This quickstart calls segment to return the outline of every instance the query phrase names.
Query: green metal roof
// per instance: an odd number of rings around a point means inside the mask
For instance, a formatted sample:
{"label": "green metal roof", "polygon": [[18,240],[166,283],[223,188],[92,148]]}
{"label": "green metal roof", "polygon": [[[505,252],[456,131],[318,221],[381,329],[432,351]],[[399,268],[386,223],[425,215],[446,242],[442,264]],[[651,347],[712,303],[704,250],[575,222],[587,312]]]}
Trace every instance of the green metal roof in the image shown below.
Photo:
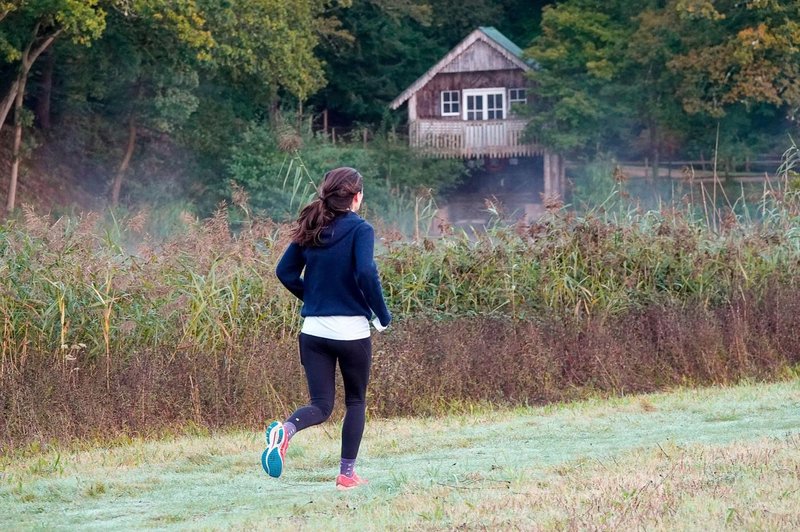
{"label": "green metal roof", "polygon": [[490,38],[520,59],[527,62],[523,55],[523,50],[494,27],[481,26],[479,29]]}

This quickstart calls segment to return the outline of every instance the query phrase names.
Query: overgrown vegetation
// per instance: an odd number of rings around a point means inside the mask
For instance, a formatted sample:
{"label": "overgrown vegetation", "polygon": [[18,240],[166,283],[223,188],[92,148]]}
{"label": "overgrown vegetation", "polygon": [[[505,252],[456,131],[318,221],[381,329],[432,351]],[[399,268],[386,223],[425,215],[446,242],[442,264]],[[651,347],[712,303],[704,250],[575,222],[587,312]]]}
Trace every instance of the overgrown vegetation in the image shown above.
{"label": "overgrown vegetation", "polygon": [[[561,400],[599,391],[617,393],[688,383],[732,382],[743,377],[774,377],[797,363],[796,332],[800,315],[800,200],[797,190],[768,190],[762,202],[763,218],[746,223],[731,213],[714,213],[717,225],[672,207],[659,212],[591,213],[582,217],[553,205],[549,214],[535,225],[494,226],[485,233],[447,235],[438,240],[405,241],[384,230],[379,264],[388,301],[398,319],[389,332],[376,338],[372,411],[375,416],[429,412],[482,402],[511,404]],[[0,368],[3,445],[17,445],[26,440],[122,431],[147,431],[189,421],[205,426],[252,423],[288,410],[303,399],[301,370],[295,356],[299,303],[280,287],[272,271],[287,242],[287,227],[245,215],[250,211],[241,199],[236,232],[231,231],[227,208],[202,223],[186,216],[183,232],[161,243],[143,234],[145,213],[107,225],[95,215],[55,220],[27,211],[23,221],[6,223],[0,230],[0,311],[3,323]],[[792,179],[797,150],[787,153],[785,179]]]}
{"label": "overgrown vegetation", "polygon": [[248,195],[248,202],[257,215],[279,221],[288,221],[295,218],[301,207],[308,202],[322,176],[330,169],[342,166],[356,167],[365,178],[364,184],[367,209],[375,213],[384,223],[407,234],[414,234],[413,214],[416,198],[432,199],[433,195],[451,188],[460,181],[465,171],[462,161],[425,158],[412,152],[405,143],[388,133],[372,138],[367,145],[356,138],[341,139],[337,145],[324,136],[301,135],[293,128],[286,126],[279,128],[277,134],[272,126],[261,124],[251,124],[232,151],[228,171],[233,181],[242,186]]}

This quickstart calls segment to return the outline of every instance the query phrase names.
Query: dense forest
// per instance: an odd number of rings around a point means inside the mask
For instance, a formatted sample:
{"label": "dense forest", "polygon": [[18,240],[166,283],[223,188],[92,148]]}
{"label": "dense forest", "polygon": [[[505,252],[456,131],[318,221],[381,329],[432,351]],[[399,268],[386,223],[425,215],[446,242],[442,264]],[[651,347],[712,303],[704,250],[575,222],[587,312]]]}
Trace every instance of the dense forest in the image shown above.
{"label": "dense forest", "polygon": [[520,46],[535,65],[528,131],[548,147],[578,161],[613,155],[651,159],[715,157],[743,161],[784,151],[797,129],[800,111],[800,2],[784,0],[560,0],[292,0],[0,0],[0,189],[9,213],[28,200],[57,213],[71,205],[130,208],[146,205],[206,215],[222,200],[243,192],[257,211],[275,218],[287,217],[323,170],[338,163],[358,166],[368,177],[368,199],[378,210],[403,209],[421,187],[435,194],[457,183],[464,171],[460,162],[415,158],[403,139],[404,115],[390,111],[387,104],[477,26],[493,26]]}

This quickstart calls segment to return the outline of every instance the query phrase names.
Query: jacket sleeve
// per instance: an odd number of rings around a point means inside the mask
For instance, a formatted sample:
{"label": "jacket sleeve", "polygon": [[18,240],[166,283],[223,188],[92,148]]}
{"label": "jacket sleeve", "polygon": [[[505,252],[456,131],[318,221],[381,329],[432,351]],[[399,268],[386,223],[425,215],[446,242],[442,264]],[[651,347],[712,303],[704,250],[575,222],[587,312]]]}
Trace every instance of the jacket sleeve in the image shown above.
{"label": "jacket sleeve", "polygon": [[305,258],[299,245],[293,242],[289,246],[285,251],[276,268],[276,274],[281,283],[293,294],[302,301],[304,296],[304,282],[301,274],[305,266]]}
{"label": "jacket sleeve", "polygon": [[356,281],[366,300],[368,305],[378,318],[382,326],[387,327],[393,318],[385,303],[377,267],[374,258],[374,230],[368,223],[364,223],[356,229],[354,248],[354,256]]}

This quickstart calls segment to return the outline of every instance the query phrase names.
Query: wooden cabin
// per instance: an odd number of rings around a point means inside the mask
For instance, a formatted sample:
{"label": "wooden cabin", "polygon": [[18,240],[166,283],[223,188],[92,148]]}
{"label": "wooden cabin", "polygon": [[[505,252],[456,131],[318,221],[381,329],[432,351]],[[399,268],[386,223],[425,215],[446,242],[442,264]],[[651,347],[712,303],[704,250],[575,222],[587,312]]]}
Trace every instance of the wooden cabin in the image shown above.
{"label": "wooden cabin", "polygon": [[541,157],[546,195],[562,194],[563,172],[563,159],[555,154],[548,153],[535,141],[522,138],[528,120],[515,115],[514,108],[527,104],[531,95],[527,74],[535,65],[524,58],[522,49],[493,27],[480,27],[471,33],[436,64],[420,77],[391,103],[391,108],[396,109],[408,102],[409,143],[412,148],[434,157],[467,159]]}

